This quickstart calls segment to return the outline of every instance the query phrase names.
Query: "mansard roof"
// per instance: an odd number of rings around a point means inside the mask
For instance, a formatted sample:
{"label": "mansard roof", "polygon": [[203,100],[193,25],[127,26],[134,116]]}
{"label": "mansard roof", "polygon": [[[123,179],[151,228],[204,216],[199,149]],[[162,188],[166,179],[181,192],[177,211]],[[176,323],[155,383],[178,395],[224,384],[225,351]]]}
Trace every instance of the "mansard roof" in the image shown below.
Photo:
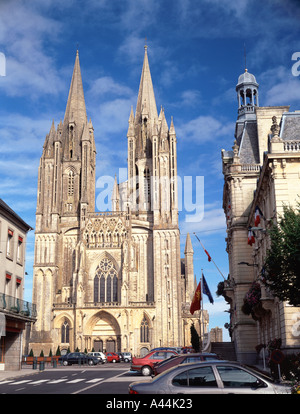
{"label": "mansard roof", "polygon": [[283,140],[300,140],[300,111],[296,111],[294,112],[284,113],[282,117],[280,136]]}
{"label": "mansard roof", "polygon": [[241,134],[237,138],[237,144],[239,147],[239,154],[240,160],[242,164],[259,164],[259,151],[258,142],[257,125],[256,121],[247,121],[244,123],[244,127]]}

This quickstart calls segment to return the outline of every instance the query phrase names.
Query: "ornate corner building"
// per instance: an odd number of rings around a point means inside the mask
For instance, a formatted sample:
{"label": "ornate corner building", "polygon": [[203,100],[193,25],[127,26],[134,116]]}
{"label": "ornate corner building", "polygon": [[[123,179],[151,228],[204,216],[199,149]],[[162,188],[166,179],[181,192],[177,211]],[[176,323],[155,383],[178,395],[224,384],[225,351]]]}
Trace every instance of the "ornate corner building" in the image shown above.
{"label": "ornate corner building", "polygon": [[190,344],[189,325],[198,319],[187,312],[194,292],[193,248],[189,236],[187,237],[184,260],[180,258],[180,233],[178,223],[177,164],[176,136],[173,119],[169,129],[163,108],[158,116],[148,59],[146,46],[135,115],[131,108],[128,131],[128,181],[119,184],[115,181],[112,197],[112,212],[95,212],[95,181],[96,151],[93,125],[87,118],[78,51],[76,59],[64,118],[55,129],[54,122],[45,140],[39,167],[36,219],[33,301],[37,306],[37,321],[32,329],[29,347],[36,352],[67,348],[84,350],[129,351],[138,355],[156,346],[178,346]]}
{"label": "ornate corner building", "polygon": [[279,339],[286,354],[300,351],[300,332],[296,332],[298,309],[273,297],[264,281],[264,263],[270,241],[267,231],[272,222],[277,222],[282,214],[284,205],[296,206],[299,200],[300,142],[300,111],[289,112],[289,106],[259,107],[258,94],[258,84],[254,76],[246,70],[239,78],[236,88],[238,100],[238,117],[236,123],[234,144],[231,151],[222,150],[222,157],[224,180],[223,207],[227,222],[227,247],[230,274],[224,285],[223,295],[230,304],[230,327],[231,337],[234,342],[238,360],[245,363],[257,363],[257,349]]}

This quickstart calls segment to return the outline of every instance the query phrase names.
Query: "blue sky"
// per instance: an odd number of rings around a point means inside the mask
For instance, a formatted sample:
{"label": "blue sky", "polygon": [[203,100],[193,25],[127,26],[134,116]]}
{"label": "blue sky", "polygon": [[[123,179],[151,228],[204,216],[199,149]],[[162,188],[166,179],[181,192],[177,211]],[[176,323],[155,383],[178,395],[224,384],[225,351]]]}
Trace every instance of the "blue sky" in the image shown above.
{"label": "blue sky", "polygon": [[[204,177],[204,218],[192,224],[186,221],[186,211],[180,212],[181,242],[183,251],[187,232],[191,233],[194,250],[195,275],[199,279],[202,268],[215,301],[211,306],[205,296],[204,306],[210,313],[210,327],[222,326],[229,321],[226,302],[214,294],[222,277],[212,262],[208,263],[207,258],[192,232],[196,233],[226,278],[228,274],[228,259],[225,249],[226,227],[222,204],[223,181],[220,149],[231,149],[234,139],[234,126],[237,115],[237,101],[235,89],[238,77],[245,69],[244,48],[246,44],[247,69],[256,76],[259,86],[260,106],[291,104],[291,110],[300,109],[300,78],[292,75],[292,54],[300,51],[300,7],[296,1],[241,0],[230,2],[223,0],[94,0],[87,1],[55,0],[0,0],[0,51],[6,57],[6,76],[0,76],[0,197],[35,228],[35,215],[38,165],[44,141],[54,119],[56,125],[63,119],[76,53],[78,46],[88,116],[93,121],[97,151],[97,179],[106,174],[112,176],[127,165],[127,129],[131,105],[135,109],[144,53],[145,37],[147,41],[149,61],[158,109],[163,105],[169,126],[173,115],[178,145],[178,173],[180,177],[189,176],[193,179],[194,201],[196,177]],[[25,293],[24,298],[31,302],[34,241],[34,231],[28,234]],[[224,339],[228,339],[227,332],[223,330]],[[102,188],[96,188],[97,197]]]}

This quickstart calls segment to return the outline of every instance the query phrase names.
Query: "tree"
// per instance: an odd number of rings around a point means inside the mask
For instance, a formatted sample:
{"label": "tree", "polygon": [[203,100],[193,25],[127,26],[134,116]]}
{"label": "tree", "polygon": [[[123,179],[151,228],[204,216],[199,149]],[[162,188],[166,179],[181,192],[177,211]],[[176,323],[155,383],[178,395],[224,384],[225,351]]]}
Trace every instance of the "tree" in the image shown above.
{"label": "tree", "polygon": [[196,353],[200,351],[200,339],[193,322],[190,328],[191,334],[191,342],[192,346]]}
{"label": "tree", "polygon": [[273,224],[269,232],[271,242],[271,246],[267,253],[265,264],[265,279],[266,283],[273,295],[278,297],[281,301],[287,301],[294,306],[300,306],[300,206],[299,203],[295,211],[290,207],[284,206],[284,210],[283,215],[280,220],[279,224]]}

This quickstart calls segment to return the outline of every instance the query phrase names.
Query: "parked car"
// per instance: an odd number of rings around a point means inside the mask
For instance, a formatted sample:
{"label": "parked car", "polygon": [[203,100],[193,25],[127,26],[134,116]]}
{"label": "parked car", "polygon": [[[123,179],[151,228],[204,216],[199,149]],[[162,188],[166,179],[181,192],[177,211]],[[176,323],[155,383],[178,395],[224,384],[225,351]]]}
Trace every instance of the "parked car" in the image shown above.
{"label": "parked car", "polygon": [[80,352],[73,352],[60,357],[59,356],[58,362],[61,363],[66,366],[68,365],[77,364],[81,364],[96,365],[99,363],[98,358],[94,357],[95,356],[90,356],[84,353]]}
{"label": "parked car", "polygon": [[192,354],[181,354],[177,356],[173,356],[169,358],[166,360],[154,364],[153,371],[154,375],[157,375],[167,370],[168,369],[181,364],[194,363],[202,361],[212,361],[221,359],[217,354],[211,353],[194,353]]}
{"label": "parked car", "polygon": [[89,352],[88,354],[89,356],[93,356],[97,358],[99,364],[103,364],[107,362],[107,358],[105,354],[103,352],[99,351],[95,352]]}
{"label": "parked car", "polygon": [[177,352],[178,354],[180,353],[182,348],[180,347],[158,347],[150,350],[152,351],[167,350],[171,351],[170,350]]}
{"label": "parked car", "polygon": [[147,376],[151,375],[153,371],[153,367],[156,362],[159,362],[168,358],[172,356],[173,355],[178,355],[175,351],[171,350],[161,350],[159,351],[152,351],[143,357],[139,358],[135,357],[132,358],[131,367],[131,371],[136,371],[142,373],[142,375]]}
{"label": "parked car", "polygon": [[147,381],[130,383],[129,388],[129,394],[156,394],[160,393],[167,394],[290,394],[290,390],[291,386],[287,384],[279,384],[270,378],[255,370],[249,368],[238,363],[225,361],[221,361],[202,362],[180,365],[174,367]]}
{"label": "parked car", "polygon": [[106,353],[107,361],[107,362],[111,362],[113,363],[120,362],[120,359],[118,354],[113,352],[108,352]]}
{"label": "parked car", "polygon": [[116,352],[116,353],[119,357],[119,362],[124,362],[124,358],[122,353],[120,352]]}
{"label": "parked car", "polygon": [[132,354],[129,352],[124,352],[122,353],[124,360],[124,362],[130,362],[132,359]]}

